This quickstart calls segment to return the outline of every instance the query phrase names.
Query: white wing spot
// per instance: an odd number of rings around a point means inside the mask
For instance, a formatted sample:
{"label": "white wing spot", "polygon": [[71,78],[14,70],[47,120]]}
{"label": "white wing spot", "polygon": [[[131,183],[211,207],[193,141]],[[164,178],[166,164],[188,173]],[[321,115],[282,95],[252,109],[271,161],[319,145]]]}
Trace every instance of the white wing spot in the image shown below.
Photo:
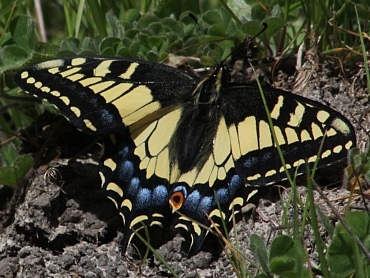
{"label": "white wing spot", "polygon": [[135,62],[134,62],[132,63],[131,63],[127,70],[125,71],[127,72],[122,73],[119,77],[123,79],[130,79],[132,74],[135,72],[137,66],[138,68],[139,64]]}
{"label": "white wing spot", "polygon": [[59,91],[54,91],[56,90],[52,91],[51,90],[50,94],[56,97],[60,97],[60,95],[61,95]]}
{"label": "white wing spot", "polygon": [[259,148],[261,149],[272,146],[272,138],[270,128],[268,123],[264,121],[261,120],[259,123]]}
{"label": "white wing spot", "polygon": [[25,71],[21,73],[21,78],[24,79],[28,78],[29,74],[27,71]]}
{"label": "white wing spot", "polygon": [[343,134],[347,135],[351,133],[351,131],[348,125],[342,120],[338,118],[337,118],[332,121],[331,126],[333,126],[335,129]]}
{"label": "white wing spot", "polygon": [[63,96],[58,99],[62,100],[64,103],[64,104],[68,106],[70,103],[70,99],[68,97],[64,96]]}
{"label": "white wing spot", "polygon": [[99,63],[99,64],[94,70],[94,76],[97,76],[104,77],[111,72],[109,68],[113,61],[114,60],[103,60],[103,61]]}
{"label": "white wing spot", "polygon": [[111,190],[118,194],[121,198],[123,196],[123,192],[122,189],[115,183],[111,182],[107,185],[106,189],[109,190]]}
{"label": "white wing spot", "polygon": [[109,168],[113,171],[116,169],[117,165],[112,159],[106,159],[103,163],[103,165]]}
{"label": "white wing spot", "polygon": [[71,106],[70,109],[76,116],[76,117],[80,117],[81,116],[81,112],[80,109],[74,106]]}
{"label": "white wing spot", "polygon": [[92,131],[95,131],[93,132],[97,131],[97,128],[92,124],[90,120],[86,119],[83,120],[83,121],[86,127]]}
{"label": "white wing spot", "polygon": [[297,101],[297,106],[295,109],[294,113],[291,113],[290,116],[290,120],[287,124],[294,127],[298,127],[300,124],[302,120],[302,118],[305,112],[305,106],[298,102]]}
{"label": "white wing spot", "polygon": [[281,109],[283,105],[284,97],[280,95],[278,98],[278,101],[275,105],[270,114],[271,118],[274,119],[278,119],[278,118],[280,114],[280,109]]}
{"label": "white wing spot", "polygon": [[348,141],[345,145],[345,148],[348,150],[352,147],[353,143],[352,141]]}
{"label": "white wing spot", "polygon": [[28,79],[27,77],[26,83],[30,84],[34,84],[36,81],[33,77],[29,77]]}
{"label": "white wing spot", "polygon": [[40,89],[42,87],[42,83],[39,81],[34,84],[35,88]]}
{"label": "white wing spot", "polygon": [[43,92],[48,93],[52,90],[48,87],[44,86],[45,87],[42,87],[39,89]]}
{"label": "white wing spot", "polygon": [[339,145],[335,147],[334,146],[333,151],[335,153],[340,153],[341,152],[343,148],[342,145]]}
{"label": "white wing spot", "polygon": [[79,58],[75,58],[71,60],[71,64],[72,66],[76,66],[84,64],[86,61],[86,59],[85,58],[77,57]]}
{"label": "white wing spot", "polygon": [[330,116],[330,115],[327,111],[321,110],[317,112],[317,116],[316,116],[318,120],[322,123],[324,123]]}

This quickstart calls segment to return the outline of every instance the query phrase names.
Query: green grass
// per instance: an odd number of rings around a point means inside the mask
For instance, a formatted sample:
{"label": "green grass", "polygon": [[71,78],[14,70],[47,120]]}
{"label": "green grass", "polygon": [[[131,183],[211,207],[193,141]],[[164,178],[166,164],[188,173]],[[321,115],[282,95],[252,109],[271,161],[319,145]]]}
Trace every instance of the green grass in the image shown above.
{"label": "green grass", "polygon": [[[234,1],[180,1],[130,1],[62,0],[60,5],[55,1],[43,1],[42,9],[37,13],[33,1],[15,1],[0,0],[0,130],[1,134],[0,165],[0,182],[15,187],[33,164],[29,156],[19,156],[17,152],[20,141],[17,135],[20,129],[30,125],[34,117],[45,109],[32,98],[25,97],[12,81],[15,71],[27,65],[57,56],[88,55],[95,54],[130,57],[157,62],[167,62],[171,55],[199,58],[200,62],[193,62],[192,67],[211,66],[228,56],[232,48],[237,47],[246,35],[253,36],[261,30],[263,21],[268,23],[268,29],[255,40],[258,50],[257,57],[275,56],[284,53],[296,53],[303,42],[306,50],[314,47],[327,58],[336,58],[339,64],[350,65],[359,58],[365,61],[367,87],[370,92],[370,77],[366,52],[369,47],[361,32],[369,29],[370,4],[364,0],[355,5],[348,1],[279,1],[275,0],[263,1],[246,0],[239,5]],[[259,262],[252,262],[260,271],[257,277],[315,277],[315,272],[308,262],[308,255],[302,239],[306,224],[313,229],[320,264],[319,269],[323,277],[369,277],[369,257],[365,250],[370,249],[367,213],[347,213],[335,229],[315,203],[313,197],[314,182],[308,174],[308,194],[306,200],[302,200],[296,190],[295,177],[288,177],[292,188],[290,199],[284,206],[283,223],[287,228],[267,246],[256,234],[251,239],[251,248]],[[349,180],[370,179],[368,154],[353,152],[349,158],[350,165],[347,169]],[[245,267],[252,263],[233,245],[226,253],[238,277],[254,277]],[[322,231],[318,229],[318,219],[323,223],[333,243],[328,247],[321,238]],[[288,206],[293,206],[294,214],[292,229],[288,225],[292,220],[287,217]],[[189,11],[197,17],[201,31],[189,16]],[[301,221],[298,221],[298,212],[302,212]],[[39,24],[44,21],[44,28]]]}

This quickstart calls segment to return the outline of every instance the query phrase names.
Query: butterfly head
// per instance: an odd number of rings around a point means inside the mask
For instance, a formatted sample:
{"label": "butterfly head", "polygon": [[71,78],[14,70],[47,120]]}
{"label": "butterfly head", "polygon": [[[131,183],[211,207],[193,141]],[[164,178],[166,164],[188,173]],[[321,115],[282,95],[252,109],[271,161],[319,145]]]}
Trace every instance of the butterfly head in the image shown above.
{"label": "butterfly head", "polygon": [[196,104],[211,104],[217,102],[222,85],[230,82],[230,75],[228,69],[225,65],[221,64],[215,68],[208,77],[202,80],[195,89],[193,94],[194,98]]}

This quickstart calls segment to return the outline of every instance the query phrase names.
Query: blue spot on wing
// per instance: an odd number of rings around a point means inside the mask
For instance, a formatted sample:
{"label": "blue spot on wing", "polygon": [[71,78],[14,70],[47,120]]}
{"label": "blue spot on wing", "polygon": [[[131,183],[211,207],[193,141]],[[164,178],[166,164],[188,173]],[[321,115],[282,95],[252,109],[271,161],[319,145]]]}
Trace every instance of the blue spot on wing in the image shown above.
{"label": "blue spot on wing", "polygon": [[[216,191],[216,195],[217,199],[214,201],[217,202],[221,205],[222,205],[228,202],[229,200],[230,199],[228,190],[225,188],[221,188]],[[216,204],[217,206],[217,203]]]}
{"label": "blue spot on wing", "polygon": [[117,170],[118,172],[118,177],[119,179],[124,181],[125,182],[129,182],[132,177],[134,173],[134,164],[130,161],[127,160],[121,164]]}
{"label": "blue spot on wing", "polygon": [[236,196],[237,192],[240,188],[241,186],[245,186],[244,185],[242,178],[238,175],[233,175],[233,176],[230,181],[228,189],[231,196]]}
{"label": "blue spot on wing", "polygon": [[186,209],[190,211],[194,210],[198,205],[200,201],[201,196],[198,190],[195,190],[189,194],[186,199],[184,204]]}
{"label": "blue spot on wing", "polygon": [[149,206],[150,206],[151,192],[150,190],[146,188],[141,188],[143,189],[140,189],[135,200],[134,204],[136,205],[138,210],[146,208]]}
{"label": "blue spot on wing", "polygon": [[198,211],[200,213],[204,215],[204,213],[209,213],[211,209],[212,203],[212,201],[213,197],[207,196],[205,197],[203,197],[199,204]]}
{"label": "blue spot on wing", "polygon": [[111,112],[106,109],[101,109],[101,121],[106,123],[109,124],[107,123],[112,123],[118,119],[115,119]]}
{"label": "blue spot on wing", "polygon": [[168,202],[169,195],[168,190],[164,185],[159,185],[155,187],[152,194],[152,204],[156,206],[161,206]]}
{"label": "blue spot on wing", "polygon": [[128,195],[133,196],[135,196],[137,193],[139,189],[140,184],[140,180],[136,177],[134,177],[130,182],[127,189],[128,193]]}
{"label": "blue spot on wing", "polygon": [[253,156],[246,158],[243,164],[244,167],[246,168],[250,168],[255,166],[255,163],[256,165],[259,161],[259,159],[257,157]]}
{"label": "blue spot on wing", "polygon": [[262,161],[266,162],[270,161],[271,157],[272,157],[272,153],[270,152],[268,152],[264,154],[262,158]]}

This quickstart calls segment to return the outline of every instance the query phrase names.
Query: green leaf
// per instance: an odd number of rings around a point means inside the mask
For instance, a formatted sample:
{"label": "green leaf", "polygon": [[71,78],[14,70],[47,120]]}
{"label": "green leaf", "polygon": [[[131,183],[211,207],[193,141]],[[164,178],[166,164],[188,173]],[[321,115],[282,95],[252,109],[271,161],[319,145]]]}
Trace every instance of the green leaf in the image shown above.
{"label": "green leaf", "polygon": [[180,18],[179,17],[183,11],[188,11],[188,13],[191,12],[194,14],[198,14],[200,13],[199,6],[199,0],[188,0],[184,1],[172,0],[168,0],[164,1],[157,1],[158,3],[156,9],[155,14],[162,18],[167,17],[173,14],[176,18]]}
{"label": "green leaf", "polygon": [[226,31],[226,29],[224,25],[220,24],[215,24],[210,27],[209,28],[207,33],[208,35],[217,36],[224,36]]}
{"label": "green leaf", "polygon": [[146,34],[142,33],[140,33],[136,38],[140,44],[140,49],[138,50],[142,52],[144,46],[147,47],[149,46],[148,41],[148,37],[150,37]]}
{"label": "green leaf", "polygon": [[258,2],[254,2],[254,0],[250,7],[251,9],[251,14],[252,20],[257,20],[255,21],[261,22],[265,19],[267,14],[265,9],[263,9],[262,4],[261,6]]}
{"label": "green leaf", "polygon": [[160,21],[159,18],[153,15],[148,15],[141,17],[137,24],[137,27],[139,30],[147,28],[150,25],[154,23],[156,23]]}
{"label": "green leaf", "polygon": [[164,29],[162,24],[158,22],[154,22],[156,23],[152,23],[148,28],[148,31],[149,29],[152,33],[153,34],[159,34],[163,32],[163,28]]}
{"label": "green leaf", "polygon": [[13,69],[18,68],[24,64],[29,58],[29,53],[23,48],[16,45],[8,45],[0,49],[0,73],[10,69]]}
{"label": "green leaf", "polygon": [[128,57],[130,57],[130,51],[129,47],[122,47],[118,49],[117,52],[117,56]]}
{"label": "green leaf", "polygon": [[291,278],[297,277],[297,274],[295,270],[296,268],[296,260],[293,260],[295,259],[284,256],[280,256],[282,257],[276,257],[270,260],[270,263],[271,271],[275,274],[285,277],[293,277]]}
{"label": "green leaf", "polygon": [[[367,262],[364,254],[360,253],[354,236],[349,234],[340,222],[334,230],[334,237],[328,249],[327,255],[328,259],[328,263],[332,272],[338,277],[347,277],[355,273],[366,271],[367,266]],[[345,220],[350,227],[355,236],[357,236],[364,244],[369,251],[370,245],[370,236],[369,232],[370,228],[370,218],[367,212],[362,212],[356,211],[354,212],[350,212],[346,215]]]}
{"label": "green leaf", "polygon": [[1,35],[3,36],[1,37],[0,38],[0,46],[2,46],[13,43],[11,40],[12,40],[11,34],[9,32]]}
{"label": "green leaf", "polygon": [[62,57],[75,56],[76,54],[76,52],[69,50],[60,50],[57,54],[56,56],[58,57]]}
{"label": "green leaf", "polygon": [[141,16],[140,12],[136,9],[130,9],[126,11],[123,15],[122,19],[130,22],[138,21],[141,17]]}
{"label": "green leaf", "polygon": [[251,249],[256,255],[262,268],[265,273],[269,273],[270,272],[269,267],[268,257],[266,248],[265,244],[261,238],[258,235],[254,234],[250,237],[250,247]]}
{"label": "green leaf", "polygon": [[269,278],[269,276],[267,276],[264,274],[259,274],[253,278]]}
{"label": "green leaf", "polygon": [[226,51],[224,52],[229,52],[231,48],[235,47],[234,41],[230,40],[224,40],[219,43],[219,45]]}
{"label": "green leaf", "polygon": [[184,32],[185,26],[184,24],[172,18],[167,17],[167,18],[162,19],[161,22],[164,26],[168,27],[171,31],[175,33],[179,36],[183,36]]}
{"label": "green leaf", "polygon": [[6,166],[8,167],[4,167],[0,168],[0,183],[3,184],[14,187],[17,183],[17,180],[15,175],[14,170],[12,166]]}
{"label": "green leaf", "polygon": [[151,36],[153,37],[149,37],[147,40],[148,43],[151,48],[160,48],[162,44],[162,43],[166,41],[166,37],[164,36]]}
{"label": "green leaf", "polygon": [[15,160],[14,165],[14,171],[17,181],[21,180],[27,173],[31,168],[33,164],[33,160],[31,156],[32,155],[26,154],[22,155],[21,155]]}
{"label": "green leaf", "polygon": [[[105,37],[101,42],[99,47],[101,54],[106,55],[115,55],[116,53],[116,48],[121,42],[122,41],[118,38],[114,37]],[[112,54],[107,54],[110,52],[112,52]]]}
{"label": "green leaf", "polygon": [[355,264],[353,260],[353,238],[347,233],[342,233],[335,236],[328,249],[328,263],[333,274],[337,277],[347,277],[354,273],[355,273]]}
{"label": "green leaf", "polygon": [[269,38],[277,33],[284,25],[285,24],[283,19],[274,17],[272,17],[267,19],[266,18],[265,22],[268,26],[264,33],[264,35],[268,38]]}
{"label": "green leaf", "polygon": [[202,18],[207,24],[211,25],[216,24],[220,24],[222,23],[222,19],[218,11],[207,11],[202,17]]}
{"label": "green leaf", "polygon": [[33,163],[32,157],[29,155],[21,155],[16,158],[14,162],[14,165],[0,168],[0,183],[15,187],[18,183],[25,175],[31,168]]}
{"label": "green leaf", "polygon": [[359,211],[354,211],[348,213],[345,219],[346,220],[348,225],[352,228],[353,233],[362,241],[367,238],[370,234],[369,229],[370,231],[370,217],[368,213],[366,213]]}
{"label": "green leaf", "polygon": [[226,34],[231,37],[235,37],[237,33],[238,28],[236,24],[233,20],[230,20],[230,21],[226,29]]}
{"label": "green leaf", "polygon": [[134,39],[135,37],[139,32],[138,30],[130,29],[132,30],[127,30],[125,33],[125,37],[127,38]]}
{"label": "green leaf", "polygon": [[20,15],[12,19],[9,26],[9,30],[11,34],[13,40],[17,46],[22,48],[25,50],[29,53],[34,49],[35,44],[36,40],[35,33],[35,25],[33,20],[29,17],[24,15]]}
{"label": "green leaf", "polygon": [[79,49],[79,45],[80,43],[79,39],[70,37],[62,41],[60,48],[60,51],[70,51],[75,54],[78,53]]}
{"label": "green leaf", "polygon": [[250,21],[245,23],[244,23],[242,27],[242,31],[246,34],[251,36],[255,36],[257,34],[263,29],[263,25],[258,21]]}
{"label": "green leaf", "polygon": [[132,43],[132,40],[128,38],[123,38],[121,42],[123,44],[119,47],[125,46],[123,47],[130,47]]}
{"label": "green leaf", "polygon": [[302,277],[308,277],[308,270],[304,269],[302,265],[305,261],[305,254],[303,249],[301,245],[295,243],[291,237],[285,235],[281,235],[274,239],[271,245],[270,254],[270,271],[275,274],[280,276],[289,278]]}
{"label": "green leaf", "polygon": [[83,52],[90,52],[94,50],[93,45],[93,40],[91,38],[85,37],[81,43],[80,46],[80,53]]}
{"label": "green leaf", "polygon": [[274,239],[271,245],[270,256],[270,260],[276,257],[282,256],[294,252],[294,243],[293,239],[288,236],[282,235],[283,236],[278,236],[278,237]]}
{"label": "green leaf", "polygon": [[149,51],[146,55],[146,59],[147,61],[156,62],[158,61],[158,55],[152,51]]}
{"label": "green leaf", "polygon": [[191,37],[184,42],[184,44],[186,48],[189,55],[193,55],[197,53],[198,52],[199,44],[199,38],[194,36],[195,37]]}
{"label": "green leaf", "polygon": [[351,157],[357,155],[361,154],[360,153],[360,152],[359,148],[356,147],[349,150],[349,156]]}
{"label": "green leaf", "polygon": [[101,55],[108,56],[114,56],[116,53],[115,49],[112,47],[106,47],[102,52],[101,50]]}
{"label": "green leaf", "polygon": [[12,142],[11,142],[1,147],[0,152],[1,150],[0,155],[0,166],[11,166],[15,163],[14,162],[18,156],[19,155],[16,147],[14,143]]}

